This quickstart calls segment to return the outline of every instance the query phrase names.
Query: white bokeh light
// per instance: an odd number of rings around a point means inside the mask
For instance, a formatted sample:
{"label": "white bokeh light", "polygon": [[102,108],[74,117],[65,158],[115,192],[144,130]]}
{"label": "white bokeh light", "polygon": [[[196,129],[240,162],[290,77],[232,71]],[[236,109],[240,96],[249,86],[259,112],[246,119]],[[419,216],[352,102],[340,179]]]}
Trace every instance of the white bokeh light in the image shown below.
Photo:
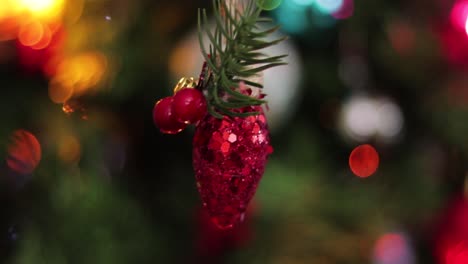
{"label": "white bokeh light", "polygon": [[364,140],[370,137],[375,134],[376,124],[378,121],[377,109],[373,101],[363,97],[351,99],[343,108],[343,120],[345,128],[350,134],[350,136],[356,139],[360,139]]}
{"label": "white bokeh light", "polygon": [[343,105],[340,116],[340,123],[339,125],[346,136],[354,140],[362,142],[368,140],[373,137],[386,142],[393,142],[402,133],[404,122],[403,114],[400,108],[392,100],[385,98],[377,98],[362,96],[357,96],[352,98]]}
{"label": "white bokeh light", "polygon": [[403,115],[401,109],[397,105],[390,101],[385,101],[380,105],[378,107],[377,113],[378,117],[378,121],[376,129],[378,134],[384,138],[391,139],[397,136],[401,133],[403,126]]}

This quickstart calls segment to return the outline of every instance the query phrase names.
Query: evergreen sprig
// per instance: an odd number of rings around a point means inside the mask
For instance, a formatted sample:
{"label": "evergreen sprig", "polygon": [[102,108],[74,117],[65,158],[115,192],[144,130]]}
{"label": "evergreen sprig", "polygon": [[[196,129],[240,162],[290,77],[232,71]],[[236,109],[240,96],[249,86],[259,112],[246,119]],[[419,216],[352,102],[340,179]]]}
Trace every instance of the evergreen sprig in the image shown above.
{"label": "evergreen sprig", "polygon": [[[288,55],[273,56],[269,57],[260,50],[275,45],[284,40],[285,37],[266,42],[265,38],[280,28],[277,26],[261,31],[258,26],[259,23],[272,22],[269,18],[260,17],[262,9],[257,7],[256,0],[249,0],[240,11],[232,4],[228,5],[224,0],[213,0],[213,6],[216,26],[212,33],[208,28],[208,19],[206,9],[198,10],[198,23],[199,39],[202,53],[209,69],[205,74],[206,83],[203,88],[207,91],[208,110],[213,115],[221,119],[223,115],[234,116],[245,116],[258,114],[254,112],[240,113],[234,109],[250,106],[261,105],[267,101],[246,95],[235,89],[241,81],[252,87],[263,88],[262,84],[250,81],[249,78],[257,75],[267,69],[286,64],[282,60]],[[205,33],[210,43],[209,51],[205,49],[203,38]]]}

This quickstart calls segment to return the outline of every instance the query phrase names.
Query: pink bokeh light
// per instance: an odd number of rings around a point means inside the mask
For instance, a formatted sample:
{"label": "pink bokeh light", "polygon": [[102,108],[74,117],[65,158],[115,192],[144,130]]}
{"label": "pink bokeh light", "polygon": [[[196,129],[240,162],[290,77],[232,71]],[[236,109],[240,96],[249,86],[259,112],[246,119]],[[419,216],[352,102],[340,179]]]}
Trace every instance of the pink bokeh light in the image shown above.
{"label": "pink bokeh light", "polygon": [[461,31],[465,31],[468,36],[468,1],[466,0],[461,0],[456,2],[451,11],[450,15],[450,19],[453,26],[457,29]]}
{"label": "pink bokeh light", "polygon": [[343,0],[343,2],[340,8],[331,14],[335,19],[345,19],[349,18],[353,15],[354,11],[354,4],[353,0]]}

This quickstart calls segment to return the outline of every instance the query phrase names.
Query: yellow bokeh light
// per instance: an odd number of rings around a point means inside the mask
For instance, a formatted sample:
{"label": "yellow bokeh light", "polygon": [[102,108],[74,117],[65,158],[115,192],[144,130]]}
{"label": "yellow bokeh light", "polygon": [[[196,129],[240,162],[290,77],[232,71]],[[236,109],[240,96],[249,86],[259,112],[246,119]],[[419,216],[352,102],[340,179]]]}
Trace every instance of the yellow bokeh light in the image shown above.
{"label": "yellow bokeh light", "polygon": [[68,135],[63,137],[60,141],[58,145],[57,153],[59,158],[63,161],[69,163],[71,163],[78,162],[80,158],[81,154],[81,147],[80,143],[77,138],[71,135]]}
{"label": "yellow bokeh light", "polygon": [[96,88],[105,76],[107,68],[107,59],[103,54],[95,52],[88,52],[72,57],[64,59],[58,66],[54,77],[49,84],[49,96],[51,100],[57,103],[62,103],[76,96],[80,96],[94,88]]}
{"label": "yellow bokeh light", "polygon": [[65,80],[61,80],[57,78],[54,78],[50,81],[49,86],[49,96],[51,100],[55,103],[63,103],[65,102],[71,98],[73,94],[73,84],[70,83]]}
{"label": "yellow bokeh light", "polygon": [[64,9],[63,14],[64,22],[68,24],[74,24],[78,21],[82,14],[84,6],[84,0],[75,0],[71,1],[67,1],[67,3]]}
{"label": "yellow bokeh light", "polygon": [[55,18],[60,15],[63,10],[64,6],[64,0],[16,0],[17,7],[29,12],[33,15],[44,18]]}
{"label": "yellow bokeh light", "polygon": [[0,4],[0,19],[6,18],[9,17],[13,17],[17,15],[18,15],[18,13],[22,11],[22,7],[16,2],[18,1],[10,0],[2,0],[2,4]]}

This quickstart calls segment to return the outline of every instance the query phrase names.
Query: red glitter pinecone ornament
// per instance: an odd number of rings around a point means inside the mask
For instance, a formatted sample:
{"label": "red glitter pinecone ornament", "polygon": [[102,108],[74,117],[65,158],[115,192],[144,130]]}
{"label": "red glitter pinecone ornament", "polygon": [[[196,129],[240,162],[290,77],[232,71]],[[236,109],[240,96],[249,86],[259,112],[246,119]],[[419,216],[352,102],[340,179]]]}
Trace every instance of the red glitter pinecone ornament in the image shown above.
{"label": "red glitter pinecone ornament", "polygon": [[256,112],[260,114],[246,117],[234,117],[224,116],[221,120],[208,114],[198,125],[195,134],[193,144],[193,163],[198,190],[201,196],[204,205],[208,211],[212,220],[219,228],[224,229],[232,228],[237,222],[243,220],[243,216],[250,200],[254,195],[264,172],[268,155],[272,153],[267,122],[262,107],[258,106],[252,106],[238,109],[239,113]]}
{"label": "red glitter pinecone ornament", "polygon": [[[205,15],[206,9],[198,13],[199,25],[199,41],[202,53],[205,60],[200,76],[196,82],[193,78],[182,78],[174,90],[176,94],[170,109],[161,107],[155,110],[155,122],[163,132],[173,132],[163,125],[180,130],[178,126],[172,126],[174,120],[184,125],[197,124],[193,145],[193,164],[198,189],[205,207],[215,225],[222,229],[232,228],[236,223],[243,220],[245,211],[256,190],[264,172],[268,156],[272,151],[266,118],[261,105],[266,104],[265,95],[260,92],[263,85],[259,79],[265,70],[287,64],[283,60],[288,55],[271,56],[258,51],[280,43],[284,38],[269,40],[266,39],[279,28],[275,26],[259,32],[257,24],[266,21],[261,16],[261,7],[253,1],[246,3],[242,1],[221,0],[212,2],[215,18],[215,31],[211,30],[211,24]],[[205,48],[204,35],[208,35],[210,49]],[[198,90],[181,90],[178,88],[194,88]],[[209,113],[199,121],[205,111]]]}

